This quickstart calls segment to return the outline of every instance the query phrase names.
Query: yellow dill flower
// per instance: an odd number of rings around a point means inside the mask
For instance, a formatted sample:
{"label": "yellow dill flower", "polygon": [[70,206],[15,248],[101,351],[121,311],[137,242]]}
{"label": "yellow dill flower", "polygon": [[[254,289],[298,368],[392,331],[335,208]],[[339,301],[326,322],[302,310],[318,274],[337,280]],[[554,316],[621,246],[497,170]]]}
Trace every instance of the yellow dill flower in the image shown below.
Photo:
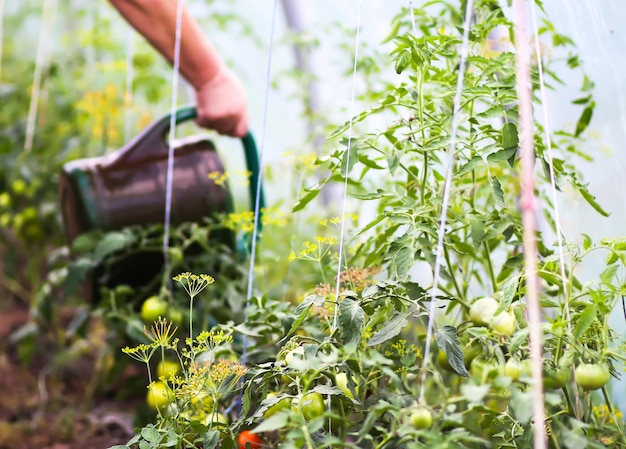
{"label": "yellow dill flower", "polygon": [[148,363],[150,359],[156,350],[158,345],[153,344],[147,345],[142,343],[132,348],[127,346],[121,351],[139,362]]}
{"label": "yellow dill flower", "polygon": [[173,339],[175,333],[177,329],[175,326],[172,331],[172,323],[161,317],[156,321],[155,321],[151,327],[150,332],[144,327],[144,334],[152,341],[154,345],[165,347],[163,348],[175,349],[178,341],[178,339]]}
{"label": "yellow dill flower", "polygon": [[189,272],[185,272],[173,277],[173,280],[177,282],[182,285],[185,290],[186,290],[190,297],[194,297],[210,284],[214,283],[214,279],[210,275],[204,274],[197,275]]}

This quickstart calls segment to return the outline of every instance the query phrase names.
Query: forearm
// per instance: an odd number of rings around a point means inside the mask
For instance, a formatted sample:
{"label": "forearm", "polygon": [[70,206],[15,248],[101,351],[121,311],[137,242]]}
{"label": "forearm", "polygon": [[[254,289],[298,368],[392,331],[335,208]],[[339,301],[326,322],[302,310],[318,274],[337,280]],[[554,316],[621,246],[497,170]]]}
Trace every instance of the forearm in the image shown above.
{"label": "forearm", "polygon": [[[177,0],[110,0],[110,2],[135,29],[146,38],[151,45],[173,64],[175,51],[176,37],[176,18]],[[222,63],[215,49],[203,34],[197,23],[191,16],[187,8],[183,5],[180,50],[180,64],[179,71],[195,89],[199,89],[213,78],[218,71],[222,70]]]}

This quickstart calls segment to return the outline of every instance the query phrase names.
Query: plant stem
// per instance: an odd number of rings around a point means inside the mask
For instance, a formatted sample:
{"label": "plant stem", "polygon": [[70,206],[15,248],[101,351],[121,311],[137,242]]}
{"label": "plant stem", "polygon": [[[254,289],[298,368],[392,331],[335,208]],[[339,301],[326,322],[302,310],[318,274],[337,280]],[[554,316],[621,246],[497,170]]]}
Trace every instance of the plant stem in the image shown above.
{"label": "plant stem", "polygon": [[622,441],[626,441],[626,435],[623,428],[622,423],[618,417],[612,404],[611,399],[607,391],[606,386],[603,386],[601,390],[605,400],[608,409],[611,414],[613,421],[615,425],[618,429],[622,437]]}
{"label": "plant stem", "polygon": [[189,338],[193,340],[193,306],[194,296],[190,296],[189,318]]}
{"label": "plant stem", "polygon": [[489,246],[486,241],[483,241],[483,246],[485,250],[488,269],[491,281],[492,282],[493,292],[497,292],[499,288],[498,289],[498,284],[495,275],[491,259],[491,254]]}
{"label": "plant stem", "polygon": [[[454,287],[460,300],[461,304],[464,304],[464,296],[461,289],[460,288],[457,281],[456,276],[451,276]],[[449,252],[446,246],[444,244],[443,250],[444,248],[444,255],[449,272],[452,273],[452,266],[449,254]]]}
{"label": "plant stem", "polygon": [[574,418],[578,419],[578,411],[574,406],[571,399],[570,395],[566,387],[563,387],[562,390],[563,390],[568,408],[569,414]]}

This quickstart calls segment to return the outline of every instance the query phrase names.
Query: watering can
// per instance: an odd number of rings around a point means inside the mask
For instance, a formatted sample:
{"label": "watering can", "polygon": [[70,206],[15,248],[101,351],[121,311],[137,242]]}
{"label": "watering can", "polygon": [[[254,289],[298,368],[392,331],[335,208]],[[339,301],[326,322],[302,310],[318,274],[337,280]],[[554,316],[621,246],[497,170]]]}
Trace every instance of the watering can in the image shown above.
{"label": "watering can", "polygon": [[[68,245],[84,232],[96,229],[107,231],[117,230],[127,226],[163,223],[165,214],[168,157],[169,148],[167,137],[172,117],[168,114],[157,120],[120,150],[100,157],[77,160],[65,164],[60,175],[60,196],[65,237]],[[177,141],[174,145],[174,157],[171,198],[171,224],[176,225],[186,222],[198,222],[217,213],[227,213],[232,211],[232,201],[228,187],[218,185],[207,176],[213,172],[223,173],[224,169],[213,142],[204,137],[193,137]],[[249,186],[252,210],[257,200],[257,185],[259,177],[259,160],[253,135],[249,133],[241,139],[248,171],[251,173]],[[176,110],[173,118],[176,125],[196,118],[196,110],[193,106]],[[264,205],[263,190],[260,188],[259,203],[261,209]]]}

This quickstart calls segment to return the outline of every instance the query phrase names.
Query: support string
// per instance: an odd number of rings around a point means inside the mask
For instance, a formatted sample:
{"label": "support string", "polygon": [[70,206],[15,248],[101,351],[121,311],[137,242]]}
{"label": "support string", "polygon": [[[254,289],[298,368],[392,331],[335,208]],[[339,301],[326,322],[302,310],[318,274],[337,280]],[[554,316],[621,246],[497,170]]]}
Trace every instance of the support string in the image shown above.
{"label": "support string", "polygon": [[[569,303],[568,281],[565,269],[564,240],[564,235],[560,221],[560,217],[555,175],[554,169],[552,148],[548,114],[548,101],[545,86],[543,66],[541,51],[539,42],[538,25],[536,14],[536,6],[533,2],[531,5],[531,12],[535,45],[535,51],[537,62],[540,92],[540,95],[543,107],[544,129],[545,139],[548,159],[552,201],[554,210],[554,217],[559,255],[560,269],[560,274],[563,284],[564,304],[567,328],[570,335],[572,331]],[[575,402],[578,407],[580,399],[578,389],[574,387]]]}
{"label": "support string", "polygon": [[33,79],[33,83],[26,128],[24,150],[28,154],[32,149],[36,123],[42,78],[42,71],[46,61],[46,52],[47,48],[46,44],[49,40],[49,27],[51,27],[54,20],[54,11],[56,4],[56,0],[44,0],[42,8],[42,16],[39,33],[35,67]]}
{"label": "support string", "polygon": [[530,344],[530,350],[532,373],[532,397],[534,449],[546,449],[545,413],[542,382],[543,371],[542,352],[541,306],[539,302],[537,264],[537,249],[535,237],[536,203],[534,195],[533,168],[534,163],[533,142],[533,120],[530,69],[530,57],[526,32],[525,0],[515,0],[516,20],[515,31],[517,74],[517,89],[519,105],[520,127],[520,141],[522,168],[522,194],[521,198],[524,254],[526,277],[526,290]]}
{"label": "support string", "polygon": [[[253,227],[247,289],[245,308],[246,310],[251,300],[253,290],[255,261],[260,215],[260,202],[263,172],[263,158],[265,147],[267,131],[267,123],[269,99],[271,84],[271,72],[274,42],[275,23],[275,19],[278,0],[274,0],[272,10],[269,45],[266,72],[264,107],[262,123],[262,131],[259,150],[259,174],[256,187],[256,195],[254,207],[254,223]],[[249,342],[247,334],[243,335],[242,363],[246,365],[247,359],[247,351]],[[245,320],[247,322],[248,318],[246,313]]]}
{"label": "support string", "polygon": [[436,311],[437,297],[437,292],[442,262],[445,231],[449,201],[458,130],[466,65],[469,52],[469,33],[471,25],[473,6],[473,0],[468,0],[466,6],[463,29],[463,33],[456,90],[454,98],[450,140],[444,184],[442,207],[433,274],[433,284],[431,290],[428,321],[419,397],[419,402],[423,402],[425,391],[424,387],[427,373],[425,369],[429,359]]}
{"label": "support string", "polygon": [[[182,26],[183,0],[177,0],[175,43],[172,79],[172,98],[170,114],[170,121],[166,183],[165,215],[164,224],[163,253],[165,268],[165,273],[169,273],[170,266],[169,255],[169,239],[171,215],[172,190],[173,184],[174,147],[177,101],[179,78],[180,52],[180,46]],[[171,277],[168,274],[168,281],[170,289],[172,288]]]}
{"label": "support string", "polygon": [[342,208],[340,224],[340,231],[337,274],[335,292],[335,303],[332,330],[334,331],[337,326],[339,305],[339,294],[344,244],[345,225],[347,205],[348,180],[349,176],[348,170],[350,166],[350,156],[352,141],[353,119],[354,111],[356,78],[358,61],[358,54],[360,35],[361,18],[362,0],[359,0],[357,18],[357,24],[355,42],[351,97],[349,111],[349,116],[348,141],[346,151],[346,167],[342,199]]}

